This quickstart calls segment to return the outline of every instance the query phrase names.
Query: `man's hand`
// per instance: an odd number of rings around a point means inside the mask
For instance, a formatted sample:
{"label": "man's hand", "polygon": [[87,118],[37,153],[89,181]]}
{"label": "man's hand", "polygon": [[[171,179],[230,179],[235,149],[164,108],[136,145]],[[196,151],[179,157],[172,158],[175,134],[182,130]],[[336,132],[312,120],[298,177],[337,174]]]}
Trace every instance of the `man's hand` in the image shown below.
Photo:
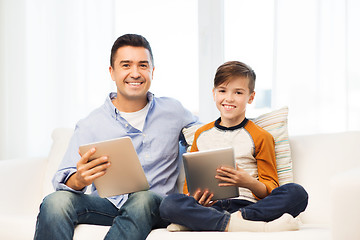
{"label": "man's hand", "polygon": [[206,207],[209,207],[216,203],[218,201],[213,201],[211,200],[214,195],[207,190],[203,191],[199,190],[197,190],[193,196],[199,203],[200,204]]}
{"label": "man's hand", "polygon": [[108,157],[105,156],[89,161],[89,158],[96,152],[96,148],[92,148],[83,155],[77,164],[77,171],[70,177],[66,183],[67,186],[75,190],[80,190],[89,185],[97,178],[101,177],[105,174],[107,169],[110,165],[110,162],[108,161]]}

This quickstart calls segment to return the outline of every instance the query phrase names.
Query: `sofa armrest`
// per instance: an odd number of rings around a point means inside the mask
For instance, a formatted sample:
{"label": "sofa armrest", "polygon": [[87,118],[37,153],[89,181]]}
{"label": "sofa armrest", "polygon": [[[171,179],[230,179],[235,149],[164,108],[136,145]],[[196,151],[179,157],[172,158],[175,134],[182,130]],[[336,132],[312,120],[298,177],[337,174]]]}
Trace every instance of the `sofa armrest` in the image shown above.
{"label": "sofa armrest", "polygon": [[331,190],[332,224],[332,234],[334,240],[340,240],[344,239],[351,240],[360,239],[360,217],[359,219],[360,211],[360,207],[359,203],[360,195],[360,166],[353,169],[334,176],[331,180]]}
{"label": "sofa armrest", "polygon": [[44,171],[46,164],[46,158],[24,158],[22,159],[18,159],[0,160],[0,187],[2,195],[0,199],[0,215],[5,214],[33,214],[37,212],[40,203],[42,199]]}

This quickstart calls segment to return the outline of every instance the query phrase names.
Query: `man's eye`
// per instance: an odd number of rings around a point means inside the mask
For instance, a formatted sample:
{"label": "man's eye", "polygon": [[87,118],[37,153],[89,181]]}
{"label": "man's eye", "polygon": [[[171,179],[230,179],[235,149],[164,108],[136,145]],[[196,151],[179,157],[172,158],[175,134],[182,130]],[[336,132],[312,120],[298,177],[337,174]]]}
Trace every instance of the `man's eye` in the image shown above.
{"label": "man's eye", "polygon": [[145,64],[141,64],[140,67],[143,68],[147,68],[149,66]]}
{"label": "man's eye", "polygon": [[122,64],[122,67],[125,68],[129,68],[131,66],[128,64]]}

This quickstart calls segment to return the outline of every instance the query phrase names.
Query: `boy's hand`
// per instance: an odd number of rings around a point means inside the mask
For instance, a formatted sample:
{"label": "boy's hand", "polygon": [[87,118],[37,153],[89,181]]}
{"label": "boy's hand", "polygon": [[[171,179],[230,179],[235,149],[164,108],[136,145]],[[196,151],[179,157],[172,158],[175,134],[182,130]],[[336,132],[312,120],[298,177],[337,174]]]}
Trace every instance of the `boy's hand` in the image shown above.
{"label": "boy's hand", "polygon": [[223,181],[223,183],[219,183],[219,186],[234,186],[248,188],[250,184],[254,181],[254,178],[249,175],[245,170],[240,168],[237,165],[237,168],[235,169],[228,167],[221,167],[217,169],[217,175],[214,177],[216,178],[222,181]]}
{"label": "boy's hand", "polygon": [[75,190],[80,190],[89,185],[97,178],[101,177],[105,174],[107,169],[110,165],[110,162],[108,161],[108,157],[105,156],[89,161],[89,158],[96,152],[96,148],[92,148],[81,157],[77,164],[77,171],[70,177],[66,183],[66,185]]}
{"label": "boy's hand", "polygon": [[206,207],[210,207],[218,201],[212,201],[213,193],[210,193],[208,190],[202,191],[200,189],[196,191],[193,197],[202,205]]}
{"label": "boy's hand", "polygon": [[237,168],[235,169],[228,167],[221,167],[217,169],[217,173],[219,174],[214,177],[224,182],[218,184],[220,185],[218,186],[234,186],[246,188],[252,191],[252,193],[256,195],[257,197],[262,198],[266,197],[268,195],[267,190],[265,184],[264,184],[253,177],[243,169],[242,169],[237,166]]}

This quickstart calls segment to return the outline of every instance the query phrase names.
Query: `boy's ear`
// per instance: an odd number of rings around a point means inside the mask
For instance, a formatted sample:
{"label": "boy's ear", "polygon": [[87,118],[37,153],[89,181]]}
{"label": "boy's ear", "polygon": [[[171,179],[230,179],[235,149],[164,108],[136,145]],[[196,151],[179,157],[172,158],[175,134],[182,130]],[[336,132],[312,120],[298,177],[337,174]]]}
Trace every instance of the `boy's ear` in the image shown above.
{"label": "boy's ear", "polygon": [[213,99],[215,102],[215,88],[212,89],[213,95]]}
{"label": "boy's ear", "polygon": [[255,91],[253,91],[250,95],[248,102],[248,104],[251,104],[254,100],[255,95]]}

